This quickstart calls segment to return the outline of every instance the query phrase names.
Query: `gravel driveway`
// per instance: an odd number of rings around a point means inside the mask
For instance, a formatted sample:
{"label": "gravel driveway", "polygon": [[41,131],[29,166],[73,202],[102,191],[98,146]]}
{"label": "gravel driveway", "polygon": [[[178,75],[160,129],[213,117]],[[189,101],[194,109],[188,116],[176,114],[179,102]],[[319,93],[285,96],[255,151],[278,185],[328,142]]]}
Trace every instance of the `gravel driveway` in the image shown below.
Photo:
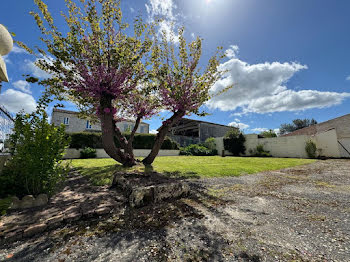
{"label": "gravel driveway", "polygon": [[137,261],[350,261],[350,160],[326,160],[307,165],[281,170],[237,177],[191,180],[192,195],[188,198],[137,209],[123,208],[117,209],[112,217],[79,222],[22,242],[17,242],[0,248],[0,261]]}

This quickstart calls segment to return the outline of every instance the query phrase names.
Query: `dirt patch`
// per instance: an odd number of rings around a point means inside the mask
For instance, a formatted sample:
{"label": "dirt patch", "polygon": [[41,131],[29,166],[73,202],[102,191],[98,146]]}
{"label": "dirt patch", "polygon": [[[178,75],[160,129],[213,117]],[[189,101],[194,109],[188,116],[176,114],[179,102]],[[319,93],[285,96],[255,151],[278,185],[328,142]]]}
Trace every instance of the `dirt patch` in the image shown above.
{"label": "dirt patch", "polygon": [[218,178],[189,181],[192,193],[190,197],[173,201],[157,203],[153,205],[137,209],[121,209],[111,217],[93,219],[55,230],[35,238],[17,242],[10,246],[0,248],[0,260],[5,260],[7,256],[11,255],[8,261],[350,261],[350,160],[326,160],[303,166],[239,177]]}

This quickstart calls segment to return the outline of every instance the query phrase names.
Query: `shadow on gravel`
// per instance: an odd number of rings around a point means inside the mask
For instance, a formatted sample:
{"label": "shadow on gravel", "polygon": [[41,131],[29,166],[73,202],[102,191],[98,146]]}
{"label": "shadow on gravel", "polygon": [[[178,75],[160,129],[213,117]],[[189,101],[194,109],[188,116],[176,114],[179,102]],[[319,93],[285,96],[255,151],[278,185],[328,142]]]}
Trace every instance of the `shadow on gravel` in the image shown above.
{"label": "shadow on gravel", "polygon": [[[93,261],[97,260],[104,261],[223,261],[227,258],[242,261],[261,261],[260,257],[247,251],[238,252],[232,245],[232,241],[227,239],[216,231],[208,228],[203,222],[205,215],[202,210],[204,209],[215,217],[226,217],[217,207],[228,204],[234,201],[225,201],[217,197],[207,194],[206,188],[191,182],[191,195],[187,198],[164,202],[140,208],[127,208],[118,214],[108,218],[94,219],[77,224],[71,228],[67,227],[56,232],[48,233],[47,237],[38,239],[24,248],[7,261]],[[72,241],[79,241],[92,242],[90,249],[86,250],[81,249],[79,244],[72,244]]]}

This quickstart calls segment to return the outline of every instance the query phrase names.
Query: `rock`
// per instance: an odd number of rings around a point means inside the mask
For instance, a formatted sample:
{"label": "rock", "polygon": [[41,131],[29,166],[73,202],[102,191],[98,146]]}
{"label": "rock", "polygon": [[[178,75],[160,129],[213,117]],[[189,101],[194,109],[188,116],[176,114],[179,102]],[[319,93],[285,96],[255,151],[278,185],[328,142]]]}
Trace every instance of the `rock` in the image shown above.
{"label": "rock", "polygon": [[43,206],[47,204],[48,202],[48,196],[45,194],[39,194],[35,200],[33,206],[37,207],[38,206]]}
{"label": "rock", "polygon": [[20,200],[18,199],[20,198],[18,198],[14,196],[14,197],[11,198],[11,203],[9,209],[19,209],[21,204]]}
{"label": "rock", "polygon": [[32,195],[28,195],[24,197],[23,197],[20,204],[20,208],[26,209],[24,208],[29,208],[33,207],[35,199]]}
{"label": "rock", "polygon": [[46,230],[47,226],[46,224],[38,224],[31,226],[24,230],[23,235],[23,237],[29,237],[42,232]]}
{"label": "rock", "polygon": [[155,186],[154,189],[154,201],[156,202],[167,199],[175,198],[186,195],[189,193],[189,187],[187,183],[181,182],[175,182],[177,183],[164,184]]}
{"label": "rock", "polygon": [[147,204],[153,202],[154,198],[154,193],[153,195],[154,190],[154,186],[149,186],[147,187],[143,187],[135,188],[131,193],[129,197],[129,203],[131,207],[139,207]]}

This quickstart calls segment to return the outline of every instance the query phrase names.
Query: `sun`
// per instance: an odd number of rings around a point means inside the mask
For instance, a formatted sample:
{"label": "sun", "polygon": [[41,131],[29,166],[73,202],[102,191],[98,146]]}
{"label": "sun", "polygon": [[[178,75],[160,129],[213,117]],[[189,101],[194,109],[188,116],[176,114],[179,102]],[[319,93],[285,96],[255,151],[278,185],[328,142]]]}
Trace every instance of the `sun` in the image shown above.
{"label": "sun", "polygon": [[214,0],[205,0],[207,4],[209,4]]}

